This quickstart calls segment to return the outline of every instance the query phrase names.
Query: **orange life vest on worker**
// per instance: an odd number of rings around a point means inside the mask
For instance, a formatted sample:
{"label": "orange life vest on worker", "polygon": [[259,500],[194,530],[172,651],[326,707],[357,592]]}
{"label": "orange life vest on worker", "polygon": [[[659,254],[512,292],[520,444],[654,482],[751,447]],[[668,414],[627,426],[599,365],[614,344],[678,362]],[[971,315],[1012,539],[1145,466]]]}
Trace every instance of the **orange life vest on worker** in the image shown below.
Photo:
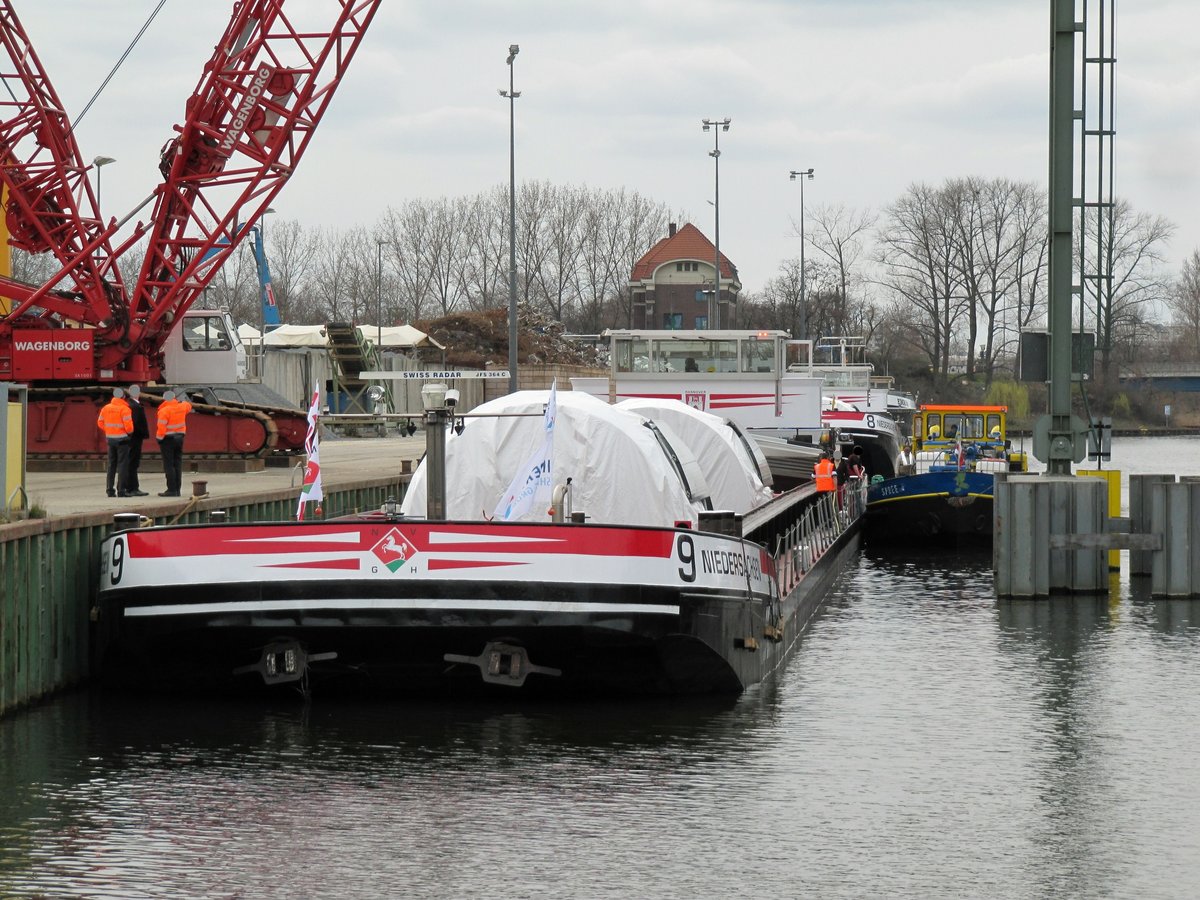
{"label": "orange life vest on worker", "polygon": [[835,469],[833,462],[827,456],[818,461],[814,469],[816,486],[817,492],[833,492],[836,488],[836,483],[834,475]]}
{"label": "orange life vest on worker", "polygon": [[133,430],[132,414],[129,406],[122,398],[114,397],[101,409],[97,421],[98,427],[104,432],[107,439],[119,439],[128,436]]}
{"label": "orange life vest on worker", "polygon": [[177,435],[183,437],[186,433],[186,415],[192,411],[191,402],[174,399],[162,401],[157,410],[157,421],[156,436],[159,441],[168,436]]}

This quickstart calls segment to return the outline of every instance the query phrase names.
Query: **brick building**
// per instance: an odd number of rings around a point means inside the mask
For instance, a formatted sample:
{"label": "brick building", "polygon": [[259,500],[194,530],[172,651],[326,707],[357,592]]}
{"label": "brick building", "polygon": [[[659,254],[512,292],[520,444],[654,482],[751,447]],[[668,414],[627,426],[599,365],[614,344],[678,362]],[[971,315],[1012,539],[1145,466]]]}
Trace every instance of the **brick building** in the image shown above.
{"label": "brick building", "polygon": [[[713,288],[715,247],[693,224],[687,223],[680,228],[671,222],[668,235],[656,243],[633,267],[630,283],[632,310],[631,327],[635,329],[706,329],[710,327],[708,320],[708,300]],[[733,309],[741,287],[735,266],[722,253],[719,292],[720,321],[711,327],[732,327]]]}

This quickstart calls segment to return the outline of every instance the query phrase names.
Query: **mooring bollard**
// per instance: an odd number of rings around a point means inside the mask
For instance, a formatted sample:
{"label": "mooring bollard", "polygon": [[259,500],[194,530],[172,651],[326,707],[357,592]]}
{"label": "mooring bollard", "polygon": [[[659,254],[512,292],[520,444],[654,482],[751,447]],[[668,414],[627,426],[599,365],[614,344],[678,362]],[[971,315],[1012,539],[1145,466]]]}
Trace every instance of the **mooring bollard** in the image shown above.
{"label": "mooring bollard", "polygon": [[1098,593],[1107,589],[1107,552],[1109,545],[1106,517],[1108,484],[1100,479],[1069,476],[1009,476],[995,483],[995,525],[994,544],[995,592],[1001,598],[1023,598],[1046,597],[1058,593]]}
{"label": "mooring bollard", "polygon": [[134,512],[122,512],[113,515],[114,530],[124,530],[140,528],[151,524],[152,520],[142,514]]}
{"label": "mooring bollard", "polygon": [[[1152,493],[1154,484],[1170,484],[1175,482],[1175,474],[1146,474],[1129,476],[1129,499],[1130,533],[1135,534],[1153,534]],[[1154,552],[1140,549],[1130,549],[1130,575],[1151,575],[1152,571]]]}
{"label": "mooring bollard", "polygon": [[1163,482],[1150,484],[1151,532],[1163,535],[1161,549],[1151,553],[1151,592],[1153,596],[1181,598],[1200,596],[1200,566],[1193,564],[1194,536],[1200,536],[1200,482],[1182,480],[1178,483]]}

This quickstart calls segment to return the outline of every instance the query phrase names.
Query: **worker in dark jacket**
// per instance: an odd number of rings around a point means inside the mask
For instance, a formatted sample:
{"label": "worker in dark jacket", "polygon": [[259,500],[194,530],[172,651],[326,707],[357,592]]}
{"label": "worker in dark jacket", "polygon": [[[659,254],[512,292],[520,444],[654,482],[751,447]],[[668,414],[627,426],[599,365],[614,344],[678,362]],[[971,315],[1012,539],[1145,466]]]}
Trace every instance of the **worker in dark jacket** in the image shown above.
{"label": "worker in dark jacket", "polygon": [[135,384],[129,387],[126,393],[133,426],[130,439],[127,492],[129,496],[147,496],[148,492],[140,490],[139,469],[144,441],[150,436],[144,408],[140,400],[140,387]]}
{"label": "worker in dark jacket", "polygon": [[96,423],[106,437],[107,455],[106,490],[108,497],[121,496],[130,496],[127,492],[129,451],[131,440],[130,435],[133,429],[130,407],[124,398],[124,390],[115,387],[110,401],[101,409]]}

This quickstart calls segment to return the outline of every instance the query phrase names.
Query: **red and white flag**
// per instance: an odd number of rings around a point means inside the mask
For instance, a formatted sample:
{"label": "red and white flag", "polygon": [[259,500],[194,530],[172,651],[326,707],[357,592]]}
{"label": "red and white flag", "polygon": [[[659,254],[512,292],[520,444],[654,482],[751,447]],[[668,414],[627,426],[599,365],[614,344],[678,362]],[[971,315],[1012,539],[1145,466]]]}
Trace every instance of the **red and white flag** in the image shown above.
{"label": "red and white flag", "polygon": [[319,458],[319,434],[320,394],[319,384],[314,387],[314,391],[307,415],[308,427],[305,440],[305,448],[307,459],[297,511],[297,520],[302,521],[304,517],[304,506],[307,501],[320,502],[323,498]]}

